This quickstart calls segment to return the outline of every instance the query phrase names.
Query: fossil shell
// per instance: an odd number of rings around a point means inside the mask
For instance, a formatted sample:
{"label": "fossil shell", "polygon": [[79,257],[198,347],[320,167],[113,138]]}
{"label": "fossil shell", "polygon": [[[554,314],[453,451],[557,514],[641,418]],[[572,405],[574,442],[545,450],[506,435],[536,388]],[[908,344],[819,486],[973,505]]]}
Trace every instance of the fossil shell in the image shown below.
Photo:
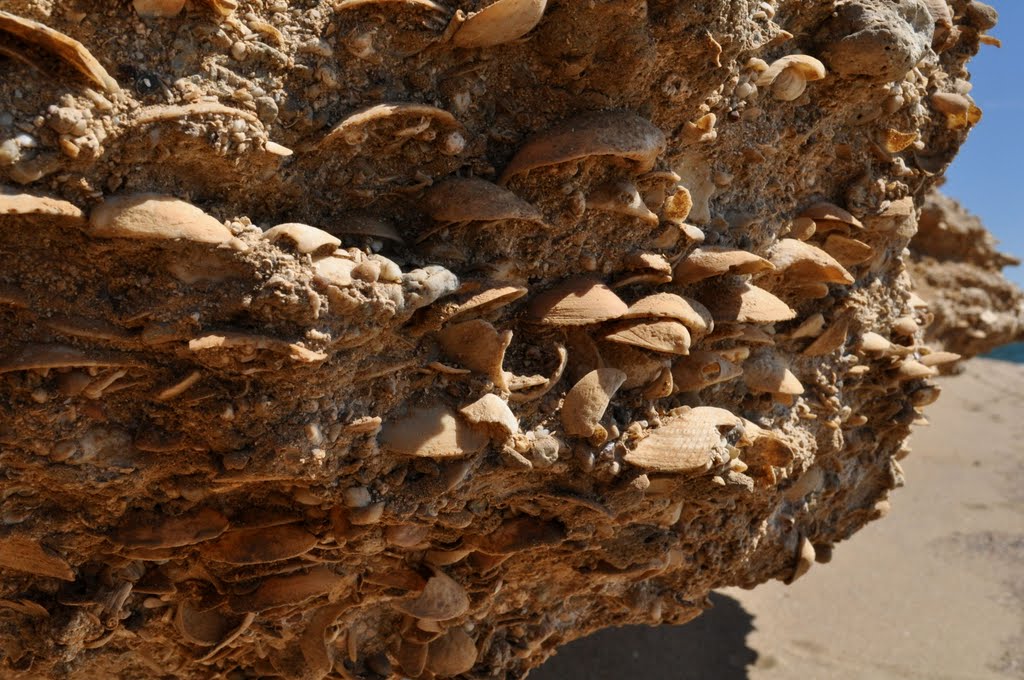
{"label": "fossil shell", "polygon": [[796,560],[793,570],[789,576],[783,580],[785,584],[791,584],[803,575],[807,573],[815,561],[815,550],[810,540],[805,537],[801,537]]}
{"label": "fossil shell", "polygon": [[84,45],[68,36],[38,22],[20,17],[5,11],[0,11],[0,34],[7,33],[52,53],[70,65],[91,81],[107,92],[111,93],[120,91],[118,84],[88,50]]}
{"label": "fossil shell", "polygon": [[487,376],[500,388],[506,388],[506,381],[502,367],[506,350],[512,339],[512,331],[498,332],[491,323],[478,319],[448,325],[437,333],[438,341],[447,356],[469,369]]}
{"label": "fossil shell", "polygon": [[518,420],[505,401],[495,394],[486,394],[478,400],[460,409],[461,413],[469,423],[482,425],[488,429],[495,430],[501,437],[506,438],[519,432],[519,425]]}
{"label": "fossil shell", "polygon": [[476,535],[468,537],[468,541],[476,550],[491,555],[508,555],[545,546],[556,545],[565,540],[567,535],[564,527],[556,521],[547,521],[534,517],[524,516],[504,520],[496,530],[485,535]]}
{"label": "fossil shell", "polygon": [[626,379],[626,374],[618,369],[602,368],[590,372],[575,384],[565,396],[561,413],[561,420],[566,433],[574,436],[591,437],[600,431],[600,421],[613,396]]}
{"label": "fossil shell", "polygon": [[511,303],[527,294],[528,289],[521,286],[495,286],[474,293],[460,303],[457,309],[452,315],[451,320],[471,313],[478,315],[487,314],[496,309]]}
{"label": "fossil shell", "polygon": [[776,394],[793,395],[800,395],[805,391],[803,386],[797,378],[782,361],[779,357],[770,353],[762,353],[747,360],[744,364],[744,381],[752,391]]}
{"label": "fossil shell", "polygon": [[307,552],[317,544],[317,537],[300,526],[293,524],[287,524],[272,527],[239,529],[228,531],[215,540],[203,546],[202,555],[212,561],[239,565],[267,563],[296,557]]}
{"label": "fossil shell", "polygon": [[48,551],[35,538],[11,533],[0,537],[0,567],[17,571],[68,581],[74,581],[76,577],[71,567],[63,558]]}
{"label": "fossil shell", "polygon": [[213,646],[223,639],[233,626],[232,620],[214,609],[204,610],[199,609],[195,603],[185,600],[179,603],[175,614],[174,623],[175,627],[184,639],[190,643],[205,646]]}
{"label": "fossil shell", "polygon": [[894,321],[892,327],[893,332],[904,337],[912,338],[917,332],[919,328],[918,324],[913,316],[908,315],[908,316],[901,317]]}
{"label": "fossil shell", "polygon": [[408,9],[415,8],[420,8],[447,14],[446,8],[432,0],[341,0],[338,2],[334,3],[334,9],[338,11],[355,8],[362,6],[368,6],[384,4],[406,5]]}
{"label": "fossil shell", "polygon": [[89,219],[90,224],[88,231],[93,236],[107,238],[152,239],[183,239],[200,243],[219,244],[226,242],[233,237],[231,231],[220,222],[190,203],[168,196],[147,193],[107,198],[92,210]]}
{"label": "fossil shell", "polygon": [[448,128],[462,127],[453,115],[447,111],[426,104],[404,103],[383,103],[358,110],[341,121],[320,141],[321,145],[361,138],[363,128],[405,117],[422,118]]}
{"label": "fossil shell", "polygon": [[586,114],[565,122],[530,138],[511,160],[499,180],[499,184],[505,185],[512,177],[543,167],[595,156],[612,156],[636,162],[638,172],[646,172],[652,169],[658,156],[665,150],[666,140],[660,128],[631,112],[619,111],[605,111]]}
{"label": "fossil shell", "polygon": [[836,222],[861,229],[864,227],[863,223],[847,211],[834,204],[827,202],[818,202],[801,211],[800,217],[808,217],[814,220],[818,226],[818,231],[822,230],[822,223]]}
{"label": "fossil shell", "polygon": [[497,0],[481,10],[470,15],[452,38],[453,44],[461,48],[482,47],[489,47],[509,42],[523,36],[531,30],[540,22],[547,4],[547,0]]}
{"label": "fossil shell", "polygon": [[896,377],[898,381],[905,381],[932,377],[938,373],[937,369],[913,359],[904,359],[898,366],[896,373]]}
{"label": "fossil shell", "polygon": [[426,668],[438,676],[443,677],[452,677],[470,671],[477,661],[477,651],[474,640],[461,628],[453,628],[444,635],[429,643],[426,662]]}
{"label": "fossil shell", "polygon": [[314,271],[314,281],[323,286],[332,285],[340,287],[352,286],[353,280],[352,272],[359,263],[353,260],[343,257],[325,257],[316,260],[313,265]]}
{"label": "fossil shell", "polygon": [[286,356],[297,362],[308,363],[314,363],[326,359],[327,355],[322,352],[314,351],[300,345],[277,338],[232,331],[213,332],[198,338],[191,339],[188,344],[189,350],[195,352],[227,348],[244,348],[250,351],[265,350]]}
{"label": "fossil shell", "polygon": [[675,319],[648,320],[650,319],[619,323],[604,337],[607,341],[626,344],[654,351],[684,355],[688,353],[691,340],[687,327]]}
{"label": "fossil shell", "polygon": [[40,344],[18,347],[12,354],[0,356],[0,374],[8,372],[24,370],[75,367],[130,367],[143,365],[138,359],[126,353],[95,350],[84,350],[74,347],[57,344]]}
{"label": "fossil shell", "polygon": [[566,326],[587,325],[618,318],[628,311],[627,305],[603,283],[592,278],[582,277],[567,280],[532,298],[527,310],[527,319],[547,325]]}
{"label": "fossil shell", "polygon": [[639,443],[635,450],[626,453],[623,460],[641,469],[669,473],[690,473],[707,471],[718,459],[728,460],[728,443],[724,439],[724,433],[742,427],[742,420],[727,410],[713,407],[697,407],[677,416],[665,418],[661,427],[649,431],[648,436]]}
{"label": "fossil shell", "polygon": [[962,358],[960,354],[946,351],[935,351],[927,354],[923,354],[919,360],[922,365],[929,367],[937,366],[958,361]]}
{"label": "fossil shell", "polygon": [[672,367],[672,373],[675,391],[683,392],[690,391],[698,391],[712,385],[735,379],[743,374],[742,367],[729,361],[719,353],[703,350],[691,350],[690,354],[673,362]]}
{"label": "fossil shell", "polygon": [[389,240],[401,244],[405,241],[394,224],[374,216],[356,212],[358,213],[348,213],[339,218],[338,221],[324,226],[324,230],[333,235],[359,235],[375,237]]}
{"label": "fossil shell", "polygon": [[622,316],[621,319],[656,318],[674,319],[681,322],[690,330],[694,340],[698,339],[713,330],[714,323],[710,311],[698,301],[671,293],[657,293],[641,298],[631,305]]}
{"label": "fossil shell", "polygon": [[425,192],[421,205],[424,211],[434,220],[448,222],[507,220],[519,220],[544,224],[544,217],[538,208],[505,189],[491,182],[477,178],[452,178],[434,185]]}
{"label": "fossil shell", "polygon": [[869,245],[860,241],[834,232],[828,236],[824,244],[824,250],[845,266],[850,266],[864,262],[871,258],[875,250]]}
{"label": "fossil shell", "polygon": [[331,254],[341,245],[341,241],[336,237],[325,231],[312,226],[300,223],[284,223],[271,228],[264,232],[262,237],[270,243],[276,243],[282,241],[290,243],[297,252],[311,255],[315,257],[323,257]]}
{"label": "fossil shell", "polygon": [[780,100],[789,101],[797,99],[803,92],[808,81],[814,81],[822,79],[826,76],[826,70],[821,61],[807,55],[796,54],[783,57],[775,61],[764,71],[760,74],[756,82],[758,87],[770,87],[774,97]]}
{"label": "fossil shell", "polygon": [[753,274],[774,269],[774,265],[768,260],[746,251],[722,247],[707,246],[697,248],[677,264],[674,273],[674,279],[677,284],[686,285],[712,277],[728,273],[739,274]]}
{"label": "fossil shell", "polygon": [[778,298],[767,291],[747,283],[738,282],[717,285],[713,288],[705,290],[702,301],[711,313],[716,323],[771,323],[793,319],[797,313]]}
{"label": "fossil shell", "polygon": [[824,316],[820,313],[815,313],[806,319],[793,331],[789,335],[790,339],[810,338],[814,338],[821,334],[825,328],[825,321]]}
{"label": "fossil shell", "polygon": [[138,15],[145,18],[158,17],[173,17],[179,14],[185,5],[185,0],[133,0],[133,7]]}
{"label": "fossil shell", "polygon": [[230,609],[237,613],[259,612],[286,605],[297,605],[318,596],[328,594],[348,582],[347,578],[335,573],[326,567],[316,567],[307,572],[267,578],[253,592],[231,596],[228,601]]}
{"label": "fossil shell", "polygon": [[[623,371],[627,376],[620,389],[630,390],[645,386],[654,381],[660,375],[665,364],[665,358],[635,348],[628,345],[617,344],[601,354],[608,366]],[[588,365],[588,371],[599,366],[594,362]],[[575,360],[579,361],[578,354],[574,353]]]}
{"label": "fossil shell", "polygon": [[653,253],[633,253],[624,258],[623,265],[630,270],[645,270],[661,274],[671,275],[672,267],[668,260],[664,255]]}
{"label": "fossil shell", "polygon": [[889,340],[878,334],[873,332],[865,332],[861,337],[859,343],[859,350],[871,353],[883,353],[887,352],[891,349],[892,344]]}
{"label": "fossil shell", "polygon": [[808,217],[797,217],[792,220],[788,233],[793,238],[801,241],[805,241],[812,237],[816,230],[816,225],[814,220]]}
{"label": "fossil shell", "polygon": [[403,455],[440,459],[461,457],[481,451],[489,443],[486,435],[466,424],[447,407],[442,405],[410,409],[405,415],[384,424],[379,435],[379,442],[382,448]]}
{"label": "fossil shell", "polygon": [[639,219],[648,224],[656,226],[659,222],[659,217],[646,206],[636,186],[630,182],[623,180],[599,186],[586,197],[586,208],[590,209],[619,214]]}
{"label": "fossil shell", "polygon": [[225,18],[231,15],[237,8],[238,4],[237,0],[202,0],[202,2],[222,18]]}
{"label": "fossil shell", "polygon": [[191,545],[216,538],[225,532],[229,525],[228,519],[219,512],[211,508],[203,508],[197,511],[184,515],[159,521],[149,518],[144,521],[140,520],[122,527],[115,531],[112,538],[117,544],[129,548],[167,548]]}
{"label": "fossil shell", "polygon": [[438,569],[434,568],[434,573],[427,581],[426,585],[421,593],[413,599],[395,602],[394,607],[400,611],[421,620],[436,621],[442,621],[461,616],[469,609],[469,599],[464,588],[456,581]]}
{"label": "fossil shell", "polygon": [[18,192],[6,187],[0,187],[0,219],[5,215],[44,215],[58,217],[69,223],[75,223],[84,222],[84,215],[79,208],[64,200]]}
{"label": "fossil shell", "polygon": [[805,356],[814,357],[824,356],[830,354],[843,346],[847,339],[850,323],[849,317],[844,316],[836,320],[801,353]]}
{"label": "fossil shell", "polygon": [[943,92],[936,92],[930,96],[930,101],[934,109],[946,114],[966,116],[970,110],[972,105],[970,100],[965,96],[957,93]]}
{"label": "fossil shell", "polygon": [[793,68],[785,68],[774,80],[770,85],[770,90],[775,99],[782,101],[793,101],[797,99],[805,92],[807,85],[807,80],[800,71]]}
{"label": "fossil shell", "polygon": [[854,277],[835,259],[827,252],[811,244],[799,240],[786,238],[778,241],[772,249],[771,261],[782,278],[788,284],[821,283],[830,283],[848,285],[854,283]]}
{"label": "fossil shell", "polygon": [[421,676],[425,668],[428,649],[428,645],[403,639],[401,640],[397,656],[397,661],[400,667],[408,676],[413,678]]}

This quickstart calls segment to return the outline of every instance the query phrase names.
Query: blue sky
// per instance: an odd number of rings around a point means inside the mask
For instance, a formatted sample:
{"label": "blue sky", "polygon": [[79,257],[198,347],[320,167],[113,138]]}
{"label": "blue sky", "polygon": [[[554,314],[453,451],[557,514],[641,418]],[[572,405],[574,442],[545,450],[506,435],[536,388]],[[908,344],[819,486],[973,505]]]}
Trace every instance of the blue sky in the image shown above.
{"label": "blue sky", "polygon": [[[949,195],[957,199],[970,211],[978,215],[999,241],[1001,250],[1024,260],[1024,126],[1024,88],[1021,83],[1021,68],[1024,63],[1024,0],[985,0],[1000,13],[999,25],[989,33],[1003,40],[1003,48],[982,45],[979,53],[968,65],[974,86],[971,95],[983,112],[983,118],[974,130],[947,172],[948,180],[943,189]],[[1009,277],[1024,287],[1024,268],[1016,267],[1004,270]]]}

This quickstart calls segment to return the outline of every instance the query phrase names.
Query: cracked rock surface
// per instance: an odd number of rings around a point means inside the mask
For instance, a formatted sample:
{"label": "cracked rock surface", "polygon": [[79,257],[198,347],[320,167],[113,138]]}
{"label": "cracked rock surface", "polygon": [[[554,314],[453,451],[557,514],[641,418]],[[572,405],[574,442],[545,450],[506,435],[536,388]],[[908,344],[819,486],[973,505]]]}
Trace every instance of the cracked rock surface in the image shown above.
{"label": "cracked rock surface", "polygon": [[903,252],[917,230],[926,195],[979,118],[965,65],[995,21],[989,7],[965,0],[616,0],[612,1],[254,0],[1,0],[0,25],[0,676],[26,678],[522,678],[564,643],[605,626],[686,622],[701,613],[713,588],[798,578],[865,523],[886,514],[910,427],[939,393],[927,380],[957,355],[927,348],[920,332],[928,311],[913,295]]}

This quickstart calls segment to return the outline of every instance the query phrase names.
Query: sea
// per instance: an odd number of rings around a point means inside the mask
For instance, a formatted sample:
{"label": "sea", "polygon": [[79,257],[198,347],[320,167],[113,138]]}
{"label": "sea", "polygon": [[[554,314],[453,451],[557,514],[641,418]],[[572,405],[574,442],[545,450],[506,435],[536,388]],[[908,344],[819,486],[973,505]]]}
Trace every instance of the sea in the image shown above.
{"label": "sea", "polygon": [[988,358],[1024,364],[1024,342],[1016,342],[999,347],[987,354],[983,355],[984,358]]}

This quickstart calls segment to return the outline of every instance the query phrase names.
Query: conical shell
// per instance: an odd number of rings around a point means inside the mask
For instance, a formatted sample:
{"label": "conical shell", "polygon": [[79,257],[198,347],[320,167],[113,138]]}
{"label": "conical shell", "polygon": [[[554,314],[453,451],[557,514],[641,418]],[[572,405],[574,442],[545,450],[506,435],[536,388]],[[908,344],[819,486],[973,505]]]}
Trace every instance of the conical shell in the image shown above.
{"label": "conical shell", "polygon": [[495,394],[485,394],[480,399],[461,408],[460,412],[469,423],[483,426],[486,430],[495,432],[500,436],[506,438],[519,432],[519,425],[518,420],[505,401]]}
{"label": "conical shell", "polygon": [[863,242],[834,232],[828,236],[823,246],[824,250],[845,266],[852,266],[869,260],[874,253],[874,249],[869,245]]}
{"label": "conical shell", "polygon": [[664,419],[661,427],[651,430],[635,449],[624,456],[625,461],[641,469],[669,473],[690,473],[707,471],[718,459],[728,459],[728,443],[724,438],[724,433],[742,427],[742,420],[727,410],[713,407],[696,407],[682,414]]}
{"label": "conical shell", "polygon": [[499,181],[504,186],[512,177],[543,167],[595,156],[612,156],[636,162],[638,172],[646,172],[652,169],[658,156],[664,151],[666,144],[664,135],[659,127],[631,112],[621,111],[605,111],[585,114],[556,126],[529,139],[510,161]]}
{"label": "conical shell", "polygon": [[715,323],[771,323],[789,320],[796,316],[796,312],[778,298],[767,291],[747,283],[734,281],[717,285],[712,288],[706,288],[701,299],[713,316]]}
{"label": "conical shell", "polygon": [[59,199],[18,192],[6,187],[0,187],[0,217],[7,215],[44,215],[60,217],[70,223],[84,222],[83,212],[76,206],[66,201]]}
{"label": "conical shell", "polygon": [[821,283],[848,284],[854,283],[854,277],[835,259],[825,251],[811,244],[795,239],[782,239],[772,248],[771,261],[782,278],[788,284]]}
{"label": "conical shell", "polygon": [[488,437],[483,433],[467,425],[445,405],[409,409],[404,416],[384,423],[379,436],[379,443],[383,449],[404,455],[439,459],[463,457],[480,451],[488,444]]}
{"label": "conical shell", "polygon": [[452,324],[437,332],[437,338],[446,355],[466,368],[489,377],[496,386],[504,388],[506,384],[503,367],[505,353],[512,339],[512,331],[498,332],[491,323],[478,319]]}
{"label": "conical shell", "polygon": [[92,210],[89,220],[90,224],[88,231],[93,236],[106,238],[153,239],[182,239],[201,243],[218,244],[226,242],[233,237],[231,231],[220,222],[190,203],[169,196],[147,193],[107,198]]}
{"label": "conical shell", "polygon": [[444,635],[429,643],[426,662],[426,668],[439,677],[450,677],[469,672],[475,664],[478,654],[474,640],[461,628],[453,628]]}
{"label": "conical shell", "polygon": [[419,595],[411,600],[399,601],[394,604],[395,608],[404,613],[421,620],[442,621],[457,617],[465,613],[469,607],[469,599],[463,587],[456,581],[435,567],[434,575],[429,578],[425,587]]}
{"label": "conical shell", "polygon": [[484,8],[470,15],[453,36],[452,41],[455,46],[464,48],[481,47],[489,47],[513,41],[525,35],[539,23],[545,11],[547,0],[497,0]]}
{"label": "conical shell", "polygon": [[684,355],[688,353],[691,340],[689,332],[682,323],[674,319],[662,319],[658,320],[641,320],[619,323],[604,337],[607,341],[635,346],[644,349],[672,354]]}
{"label": "conical shell", "polygon": [[341,241],[336,237],[325,231],[312,226],[300,223],[284,223],[271,228],[263,233],[263,238],[271,243],[283,242],[288,243],[298,252],[304,254],[309,254],[315,257],[323,257],[331,254],[341,245]]}
{"label": "conical shell", "polygon": [[681,392],[698,391],[710,386],[737,378],[743,374],[743,370],[741,366],[731,363],[718,353],[702,350],[692,350],[689,356],[681,358],[672,363],[672,372],[675,391]]}
{"label": "conical shell", "polygon": [[677,284],[688,285],[712,277],[729,273],[736,274],[753,274],[774,269],[774,265],[768,260],[747,251],[723,247],[705,246],[696,249],[677,264],[674,273],[674,279]]}
{"label": "conical shell", "polygon": [[799,395],[804,392],[804,387],[797,378],[782,361],[776,355],[766,352],[750,358],[744,363],[744,381],[752,391],[776,394]]}
{"label": "conical shell", "polygon": [[567,326],[589,325],[620,317],[628,311],[627,305],[603,283],[591,278],[582,277],[568,280],[534,297],[531,301],[527,310],[527,318],[532,321],[548,325]]}
{"label": "conical shell", "polygon": [[26,42],[31,43],[55,55],[67,63],[95,84],[107,92],[112,93],[120,90],[117,83],[84,45],[68,36],[38,22],[20,17],[5,11],[0,11],[0,34],[6,33]]}
{"label": "conical shell", "polygon": [[694,339],[698,339],[713,330],[713,320],[710,311],[698,301],[671,293],[657,293],[640,299],[631,305],[622,316],[623,319],[650,318],[662,318],[678,320],[689,329]]}
{"label": "conical shell", "polygon": [[239,529],[228,531],[215,540],[203,546],[202,554],[205,558],[213,561],[239,565],[267,563],[293,558],[305,553],[317,545],[317,537],[297,524],[286,524],[281,526]]}
{"label": "conical shell", "polygon": [[565,396],[561,412],[561,420],[566,433],[570,435],[589,437],[599,431],[600,421],[612,397],[626,379],[626,374],[618,369],[602,368],[590,372],[574,385]]}
{"label": "conical shell", "polygon": [[655,225],[659,223],[659,217],[646,206],[636,186],[629,182],[621,180],[596,188],[586,199],[586,207],[590,209],[619,214],[638,219],[648,224]]}
{"label": "conical shell", "polygon": [[421,206],[426,213],[436,221],[453,222],[507,220],[519,220],[544,224],[544,218],[539,209],[507,190],[491,182],[477,178],[453,178],[434,185],[425,192]]}

